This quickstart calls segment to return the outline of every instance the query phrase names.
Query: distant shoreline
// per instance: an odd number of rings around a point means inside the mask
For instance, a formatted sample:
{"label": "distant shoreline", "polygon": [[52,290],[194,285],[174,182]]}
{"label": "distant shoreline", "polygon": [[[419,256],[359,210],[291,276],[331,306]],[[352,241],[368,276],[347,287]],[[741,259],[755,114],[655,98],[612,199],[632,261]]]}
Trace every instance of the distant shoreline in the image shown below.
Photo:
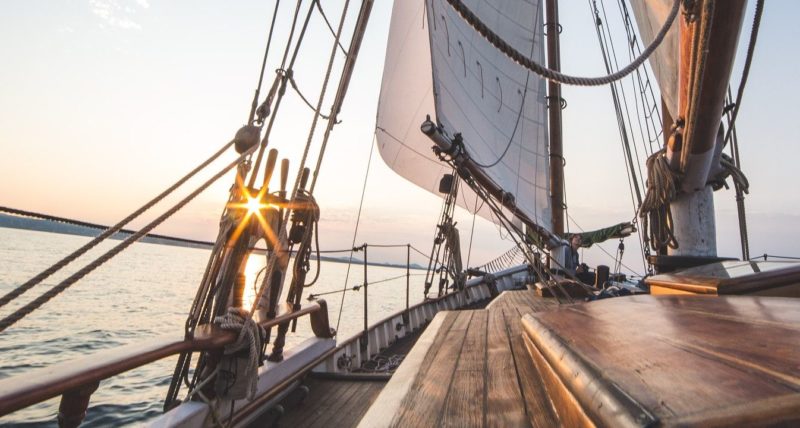
{"label": "distant shoreline", "polygon": [[[15,215],[0,214],[0,227],[12,229],[17,229],[89,237],[97,237],[106,227],[97,225],[87,226],[76,224],[72,224],[38,218],[32,218]],[[210,242],[158,235],[149,234],[141,238],[138,242],[187,248],[192,248],[210,250],[214,243]],[[337,263],[350,263],[349,258],[341,257],[320,256],[318,260]],[[406,265],[377,262],[368,262],[366,265],[396,268],[406,268]],[[123,240],[135,232],[126,230],[115,233],[109,239]],[[413,262],[409,268],[416,270],[424,270],[425,268]],[[364,264],[362,259],[352,258],[352,264]],[[312,259],[317,260],[316,255],[312,253]]]}

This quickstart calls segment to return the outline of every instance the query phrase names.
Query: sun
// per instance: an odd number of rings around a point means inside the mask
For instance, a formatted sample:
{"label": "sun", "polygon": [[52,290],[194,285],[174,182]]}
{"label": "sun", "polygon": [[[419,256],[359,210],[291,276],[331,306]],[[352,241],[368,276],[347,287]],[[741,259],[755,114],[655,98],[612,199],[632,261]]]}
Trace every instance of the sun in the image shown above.
{"label": "sun", "polygon": [[264,203],[257,197],[252,197],[249,195],[247,195],[247,200],[244,205],[250,215],[260,213],[260,211],[268,206],[268,205]]}

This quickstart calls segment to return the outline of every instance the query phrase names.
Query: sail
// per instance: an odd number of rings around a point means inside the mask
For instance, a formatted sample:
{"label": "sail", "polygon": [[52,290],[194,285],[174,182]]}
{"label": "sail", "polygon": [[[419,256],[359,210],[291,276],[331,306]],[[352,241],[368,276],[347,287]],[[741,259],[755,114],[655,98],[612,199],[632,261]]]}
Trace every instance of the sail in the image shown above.
{"label": "sail", "polygon": [[[672,118],[678,117],[678,107],[679,99],[678,95],[679,27],[678,23],[681,19],[676,19],[660,46],[655,51],[649,59],[650,64],[659,86],[663,100]],[[639,32],[644,46],[649,45],[662,27],[674,3],[674,0],[630,0]]]}
{"label": "sail", "polygon": [[[431,140],[420,132],[419,126],[429,114],[450,137],[461,133],[467,153],[496,186],[513,195],[518,210],[541,226],[550,229],[552,224],[549,191],[549,167],[546,119],[546,82],[511,60],[495,48],[467,23],[443,0],[395,2],[390,30],[377,119],[377,135],[379,150],[386,163],[399,174],[421,187],[437,194],[439,179],[451,169],[433,155]],[[542,4],[537,0],[531,2],[483,1],[470,0],[463,3],[519,52],[529,53],[532,60],[543,63],[544,57]],[[459,205],[473,212],[480,205],[464,186],[457,201]]]}

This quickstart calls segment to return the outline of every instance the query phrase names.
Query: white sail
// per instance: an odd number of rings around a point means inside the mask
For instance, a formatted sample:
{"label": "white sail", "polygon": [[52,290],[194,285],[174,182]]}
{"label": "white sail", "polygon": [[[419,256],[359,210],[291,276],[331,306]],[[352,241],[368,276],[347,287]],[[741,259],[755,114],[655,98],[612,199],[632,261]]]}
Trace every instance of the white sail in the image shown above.
{"label": "white sail", "polygon": [[[655,51],[649,59],[650,64],[659,86],[665,105],[673,118],[677,117],[679,98],[678,100],[679,24],[680,19],[676,19],[660,46]],[[631,0],[630,3],[632,7],[639,32],[641,36],[643,48],[651,43],[662,27],[674,3],[672,0]]]}
{"label": "white sail", "polygon": [[[438,194],[438,182],[442,175],[449,172],[449,167],[437,159],[431,150],[432,142],[418,130],[428,114],[450,135],[461,134],[468,153],[496,185],[514,196],[518,210],[548,230],[552,222],[549,193],[549,167],[546,119],[546,90],[544,81],[509,59],[490,44],[468,24],[443,0],[395,2],[391,25],[377,120],[379,150],[386,163],[401,175],[423,188]],[[544,62],[542,5],[538,2],[474,1],[464,2],[478,17],[520,52],[528,53],[537,62]],[[475,196],[463,188],[457,203],[471,211],[475,211]]]}

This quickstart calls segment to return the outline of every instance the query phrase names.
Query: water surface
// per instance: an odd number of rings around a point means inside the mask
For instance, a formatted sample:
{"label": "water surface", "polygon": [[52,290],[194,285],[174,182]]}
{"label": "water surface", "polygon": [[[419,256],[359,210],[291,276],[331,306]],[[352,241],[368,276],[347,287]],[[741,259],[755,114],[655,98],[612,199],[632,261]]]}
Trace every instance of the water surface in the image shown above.
{"label": "water surface", "polygon": [[[56,363],[81,358],[96,352],[142,341],[151,337],[172,333],[181,334],[186,317],[210,254],[207,250],[137,243],[4,332],[0,334],[0,378],[15,376]],[[84,426],[115,426],[144,422],[160,415],[164,397],[170,382],[176,358],[168,358],[103,381],[92,397]],[[90,240],[86,237],[14,229],[0,228],[0,294],[4,294],[37,274]],[[405,269],[370,266],[368,272],[370,282],[368,312],[370,323],[405,308],[405,278],[379,283],[380,280],[405,275]],[[326,296],[332,326],[336,325],[340,307],[342,312],[338,339],[347,339],[363,327],[363,291],[348,291],[341,306],[341,292]],[[0,316],[4,317],[20,306],[28,302],[119,242],[111,241],[102,244],[69,267],[49,278],[10,304],[0,309]],[[0,418],[0,425],[39,426],[55,426],[59,397]],[[318,293],[340,290],[344,287],[348,264],[322,261],[320,279],[309,291]],[[421,271],[411,271],[411,304],[421,301],[424,278]],[[287,339],[287,348],[313,335],[307,317],[298,322],[298,332]],[[363,282],[363,266],[353,265],[347,285],[347,289]],[[266,259],[259,255],[251,260],[248,272],[258,272]]]}

